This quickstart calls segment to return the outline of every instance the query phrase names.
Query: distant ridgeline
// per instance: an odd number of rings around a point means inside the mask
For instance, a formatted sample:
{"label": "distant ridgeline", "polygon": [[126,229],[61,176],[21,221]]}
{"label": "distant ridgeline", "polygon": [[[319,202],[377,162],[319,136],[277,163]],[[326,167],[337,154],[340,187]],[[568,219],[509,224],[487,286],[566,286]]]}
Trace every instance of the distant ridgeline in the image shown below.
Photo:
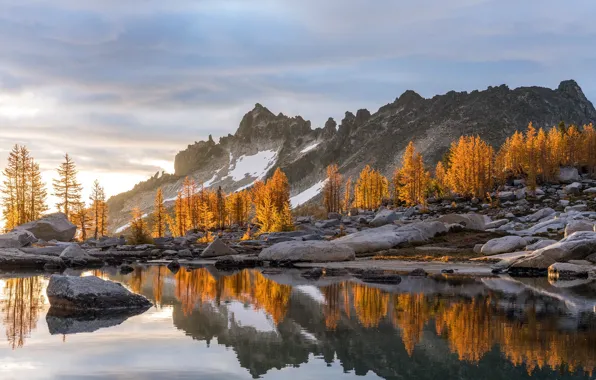
{"label": "distant ridgeline", "polygon": [[[470,93],[453,91],[427,99],[410,90],[372,114],[366,109],[347,113],[339,125],[330,117],[323,128],[312,129],[310,122],[302,118],[274,114],[259,104],[244,116],[236,133],[220,138],[217,144],[210,135],[208,141],[197,142],[178,154],[175,159],[175,174],[157,174],[128,192],[112,197],[108,202],[112,229],[127,224],[132,209],[137,206],[145,213],[152,212],[156,190],[161,187],[166,204],[172,205],[187,176],[200,186],[232,193],[252,187],[258,181],[271,177],[278,167],[287,175],[293,206],[306,202],[323,192],[328,166],[337,163],[337,173],[346,179],[352,177],[356,186],[359,174],[367,165],[382,177],[409,183],[407,175],[417,175],[412,166],[422,173],[425,165],[433,167],[441,161],[437,178],[429,182],[436,191],[448,189],[467,195],[481,197],[507,175],[528,177],[529,183],[550,178],[557,163],[538,156],[533,159],[519,155],[527,150],[528,145],[537,144],[533,152],[538,155],[549,153],[549,160],[559,160],[560,165],[589,166],[587,154],[596,150],[583,145],[583,153],[569,145],[585,141],[581,126],[596,122],[596,111],[575,81],[563,81],[556,90],[539,87],[520,87],[513,90],[504,85]],[[453,176],[448,176],[449,166],[461,167],[460,173],[470,172],[472,160],[488,155],[495,155],[481,173],[473,173],[475,181],[473,190],[464,178],[458,186]],[[408,203],[419,203],[423,192],[420,181],[417,189],[401,189],[400,199]],[[548,133],[553,126],[557,127],[562,145],[553,150],[555,134]],[[499,153],[499,149],[509,137],[509,154]],[[531,122],[535,131],[519,135],[515,131],[526,131]],[[401,160],[410,153],[413,160],[408,164]],[[394,171],[403,164],[410,167],[400,173]],[[504,174],[494,175],[497,167],[505,169]],[[491,183],[479,181],[482,176],[491,178]],[[471,160],[458,161],[453,156],[467,157]],[[350,197],[359,197],[356,187]],[[411,140],[413,144],[405,156],[406,148]],[[478,136],[482,139],[466,138],[461,136]],[[392,192],[388,181],[386,195]],[[534,163],[551,165],[548,169]],[[424,180],[427,176],[418,176],[417,180]],[[398,173],[403,179],[394,178]]]}

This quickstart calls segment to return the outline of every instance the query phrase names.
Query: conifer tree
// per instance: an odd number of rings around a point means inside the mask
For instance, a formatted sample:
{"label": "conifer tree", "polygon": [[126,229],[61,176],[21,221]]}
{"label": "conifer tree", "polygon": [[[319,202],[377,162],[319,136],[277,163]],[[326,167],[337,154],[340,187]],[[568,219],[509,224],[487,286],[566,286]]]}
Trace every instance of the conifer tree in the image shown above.
{"label": "conifer tree", "polygon": [[28,169],[29,169],[27,181],[29,185],[29,189],[28,193],[29,201],[27,215],[28,213],[28,220],[31,221],[39,219],[48,209],[46,202],[47,192],[41,176],[40,166],[31,157]]}
{"label": "conifer tree", "polygon": [[154,202],[153,221],[153,237],[156,238],[165,236],[166,228],[166,209],[164,203],[164,199],[162,189],[158,188],[155,198]]}
{"label": "conifer tree", "polygon": [[402,161],[402,166],[399,168],[394,176],[394,193],[396,196],[396,204],[398,199],[404,201],[409,206],[417,204],[424,204],[429,183],[429,175],[424,167],[422,155],[416,152],[412,140],[406,148]]}
{"label": "conifer tree", "polygon": [[105,211],[106,207],[105,200],[105,192],[103,188],[100,184],[98,180],[95,180],[92,189],[90,198],[91,202],[92,216],[93,219],[92,223],[93,227],[93,237],[97,240],[101,236],[105,236],[105,232],[106,228],[105,223]]}
{"label": "conifer tree", "polygon": [[346,213],[349,211],[352,206],[352,177],[349,177],[346,182],[344,187],[343,204],[343,208]]}
{"label": "conifer tree", "polygon": [[175,208],[174,206],[175,217],[173,223],[174,224],[170,224],[170,229],[172,233],[175,237],[180,237],[184,236],[187,230],[187,217],[185,204],[182,196],[182,192],[178,192],[177,197],[175,201]]}
{"label": "conifer tree", "polygon": [[332,164],[327,167],[327,179],[325,183],[323,191],[324,197],[324,205],[328,213],[333,212],[341,212],[341,187],[342,177],[339,173],[338,166],[337,164]]}
{"label": "conifer tree", "polygon": [[436,166],[435,171],[435,178],[436,188],[438,193],[437,196],[442,197],[447,194],[448,190],[447,176],[445,168],[443,162],[439,161]]}
{"label": "conifer tree", "polygon": [[216,223],[216,227],[221,230],[225,228],[227,215],[226,210],[226,203],[225,199],[226,197],[220,185],[217,190],[216,197],[215,207],[216,211],[215,215]]}
{"label": "conifer tree", "polygon": [[146,222],[143,218],[140,208],[136,207],[131,211],[132,218],[130,223],[131,229],[131,244],[145,244],[150,242],[150,238],[148,230],[148,226]]}
{"label": "conifer tree", "polygon": [[57,209],[65,214],[68,219],[72,211],[81,201],[81,195],[82,187],[77,180],[77,171],[76,166],[68,154],[65,155],[65,160],[57,170],[58,174],[58,179],[54,179],[53,185],[54,189],[54,196],[60,200],[56,205]]}
{"label": "conifer tree", "polygon": [[85,202],[79,202],[72,205],[71,217],[73,224],[77,225],[78,233],[81,241],[87,240],[88,234],[91,229],[92,217],[91,219],[90,210],[86,206]]}

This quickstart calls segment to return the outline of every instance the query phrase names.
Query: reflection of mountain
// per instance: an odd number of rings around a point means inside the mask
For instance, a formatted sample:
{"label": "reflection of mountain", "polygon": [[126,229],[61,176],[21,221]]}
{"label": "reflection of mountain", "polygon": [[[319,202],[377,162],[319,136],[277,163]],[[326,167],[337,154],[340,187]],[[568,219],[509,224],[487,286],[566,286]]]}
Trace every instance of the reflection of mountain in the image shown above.
{"label": "reflection of mountain", "polygon": [[[537,378],[582,378],[596,367],[596,317],[584,310],[595,300],[590,285],[562,289],[543,280],[516,281],[508,278],[473,279],[441,278],[406,278],[397,286],[363,284],[356,280],[318,281],[325,286],[315,287],[301,279],[300,286],[292,286],[292,272],[286,272],[285,281],[277,281],[282,275],[266,276],[255,270],[246,270],[232,274],[207,269],[181,270],[175,275],[161,267],[139,267],[128,276],[106,271],[93,273],[116,280],[154,300],[158,308],[162,305],[172,306],[174,326],[194,339],[231,348],[236,354],[239,363],[255,377],[267,374],[271,369],[306,364],[313,355],[328,363],[339,362],[344,370],[362,375],[372,371],[383,378],[422,379],[449,378],[470,379],[483,378],[508,379]],[[43,304],[42,278],[7,279],[2,301],[3,321],[10,344],[19,348],[34,327]]]}
{"label": "reflection of mountain", "polygon": [[4,293],[2,303],[3,322],[6,332],[7,340],[13,349],[24,346],[25,340],[36,327],[40,312],[43,306],[44,300],[42,292],[42,282],[41,277],[26,277],[24,278],[16,278],[5,280]]}

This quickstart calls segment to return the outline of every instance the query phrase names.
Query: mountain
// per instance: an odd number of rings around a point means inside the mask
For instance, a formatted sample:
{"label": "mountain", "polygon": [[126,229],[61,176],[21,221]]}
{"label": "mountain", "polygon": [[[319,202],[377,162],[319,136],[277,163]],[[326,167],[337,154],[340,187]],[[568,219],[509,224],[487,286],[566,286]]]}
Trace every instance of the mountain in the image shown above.
{"label": "mountain", "polygon": [[580,125],[596,121],[596,110],[575,81],[568,80],[560,83],[557,89],[538,87],[523,87],[511,89],[505,85],[490,87],[484,91],[460,92],[453,91],[427,99],[410,90],[406,91],[393,102],[383,106],[375,114],[363,108],[354,113],[346,112],[339,125],[331,118],[320,128],[313,129],[310,122],[299,116],[289,117],[281,113],[276,115],[259,103],[244,116],[235,134],[222,137],[216,143],[210,135],[208,140],[194,143],[175,156],[175,174],[159,173],[127,192],[109,199],[111,227],[116,230],[127,222],[132,207],[139,206],[147,213],[151,212],[155,191],[161,186],[168,203],[173,201],[185,176],[190,176],[206,187],[220,186],[228,193],[249,187],[258,179],[267,178],[278,167],[282,168],[290,180],[293,204],[304,203],[320,192],[327,164],[338,163],[342,174],[355,176],[367,163],[389,175],[398,164],[408,142],[412,140],[429,165],[434,165],[447,151],[451,142],[463,135],[478,134],[496,148],[516,130],[524,130],[531,121],[536,128],[556,126],[560,121]]}

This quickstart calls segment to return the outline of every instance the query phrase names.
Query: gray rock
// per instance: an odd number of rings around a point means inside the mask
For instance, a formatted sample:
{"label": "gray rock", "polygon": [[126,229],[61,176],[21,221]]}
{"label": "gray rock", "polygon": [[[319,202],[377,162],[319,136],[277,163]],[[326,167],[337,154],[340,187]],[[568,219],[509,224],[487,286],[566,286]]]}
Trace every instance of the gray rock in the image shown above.
{"label": "gray rock", "polygon": [[289,262],[333,262],[348,261],[356,259],[354,250],[347,246],[337,242],[321,241],[295,241],[291,242],[285,242],[276,244],[263,250],[259,255],[259,259],[266,261]]}
{"label": "gray rock", "polygon": [[395,221],[399,219],[399,216],[395,211],[387,209],[383,209],[376,214],[374,218],[369,224],[374,227],[379,227],[384,225],[391,224]]}
{"label": "gray rock", "polygon": [[504,192],[499,192],[498,195],[499,200],[503,202],[506,201],[511,201],[516,200],[516,196],[514,192],[510,191],[502,191]]}
{"label": "gray rock", "polygon": [[594,231],[594,222],[590,221],[582,220],[571,220],[567,225],[565,229],[565,233],[564,236],[566,237],[574,233],[574,232],[583,231]]}
{"label": "gray rock", "polygon": [[217,257],[237,254],[237,252],[228,246],[219,238],[215,238],[215,240],[209,244],[205,250],[201,253],[200,257],[205,258]]}
{"label": "gray rock", "polygon": [[259,258],[254,256],[239,255],[223,256],[217,260],[214,265],[216,269],[223,270],[253,268],[259,267],[263,265],[263,260]]}
{"label": "gray rock", "polygon": [[64,213],[55,213],[35,221],[18,226],[15,230],[23,230],[31,232],[36,238],[45,240],[47,241],[54,240],[66,242],[71,241],[75,236],[77,227],[69,221]]}
{"label": "gray rock", "polygon": [[316,227],[321,229],[335,227],[340,225],[341,224],[341,220],[339,219],[328,219],[330,220],[325,220],[317,222],[315,224]]}
{"label": "gray rock", "polygon": [[131,292],[118,283],[106,280],[93,276],[83,277],[79,277],[56,275],[51,275],[47,290],[47,295],[52,307],[61,309],[86,311],[97,310],[140,309],[148,308],[152,306],[151,302],[143,296]]}
{"label": "gray rock", "polygon": [[559,170],[558,178],[559,182],[564,183],[570,183],[581,180],[581,178],[577,169],[573,167],[561,167]]}
{"label": "gray rock", "polygon": [[573,182],[573,183],[566,186],[565,187],[564,189],[567,194],[574,195],[579,195],[581,192],[582,184],[578,182]]}
{"label": "gray rock", "polygon": [[522,237],[518,236],[506,236],[504,237],[492,239],[486,243],[482,246],[481,253],[485,255],[492,255],[504,253],[514,252],[525,247],[527,244],[526,240]]}
{"label": "gray rock", "polygon": [[483,246],[485,245],[483,244],[475,244],[474,249],[473,247],[473,252],[477,254],[481,254],[482,250],[481,252]]}
{"label": "gray rock", "polygon": [[342,218],[341,214],[334,212],[330,212],[327,217],[329,220],[334,219],[341,220]]}
{"label": "gray rock", "polygon": [[0,248],[20,248],[29,245],[37,240],[30,232],[23,230],[16,230],[8,233],[0,235]]}
{"label": "gray rock", "polygon": [[423,242],[439,234],[448,232],[446,227],[443,223],[436,221],[431,222],[422,222],[414,223],[402,226],[392,225],[387,225],[380,227],[363,230],[335,240],[333,241],[337,243],[348,246],[358,253],[374,252],[392,248],[405,243]]}
{"label": "gray rock", "polygon": [[544,248],[553,244],[558,243],[558,241],[549,239],[543,239],[545,240],[540,240],[532,244],[526,246],[525,250],[528,251],[534,251],[539,249]]}
{"label": "gray rock", "polygon": [[573,212],[583,212],[588,210],[588,206],[584,204],[580,204],[576,205],[570,206],[565,207],[565,211],[566,213]]}
{"label": "gray rock", "polygon": [[443,215],[438,218],[438,222],[439,221],[446,224],[452,224],[454,223],[461,224],[467,229],[484,231],[486,229],[484,216],[472,213],[468,214],[451,214]]}
{"label": "gray rock", "polygon": [[592,188],[585,189],[583,192],[583,193],[588,194],[596,194],[596,187],[590,187]]}
{"label": "gray rock", "polygon": [[487,229],[495,229],[500,227],[509,223],[509,220],[507,219],[500,219],[486,224],[485,227]]}
{"label": "gray rock", "polygon": [[97,265],[102,264],[101,260],[90,255],[77,244],[71,244],[63,250],[59,257],[68,264],[77,266],[92,265]]}
{"label": "gray rock", "polygon": [[188,249],[185,249],[178,251],[177,255],[181,258],[192,258],[193,256],[192,251]]}
{"label": "gray rock", "polygon": [[59,257],[62,253],[66,247],[59,245],[61,246],[56,246],[34,247],[24,247],[19,249],[27,254],[40,255],[45,255]]}
{"label": "gray rock", "polygon": [[530,222],[536,222],[555,213],[555,210],[547,207],[539,210],[534,213],[523,218],[523,221]]}
{"label": "gray rock", "polygon": [[565,263],[557,262],[548,267],[548,275],[549,279],[558,280],[567,280],[579,278],[583,278],[594,277],[596,267],[593,265],[581,265],[569,263]]}
{"label": "gray rock", "polygon": [[28,254],[17,249],[10,248],[8,249],[0,249],[0,269],[32,269],[55,268],[64,268],[64,261],[58,257],[45,255]]}
{"label": "gray rock", "polygon": [[99,240],[96,244],[96,247],[101,248],[110,248],[115,247],[126,244],[126,241],[124,237],[118,237],[120,238],[112,237],[110,238],[103,238]]}

